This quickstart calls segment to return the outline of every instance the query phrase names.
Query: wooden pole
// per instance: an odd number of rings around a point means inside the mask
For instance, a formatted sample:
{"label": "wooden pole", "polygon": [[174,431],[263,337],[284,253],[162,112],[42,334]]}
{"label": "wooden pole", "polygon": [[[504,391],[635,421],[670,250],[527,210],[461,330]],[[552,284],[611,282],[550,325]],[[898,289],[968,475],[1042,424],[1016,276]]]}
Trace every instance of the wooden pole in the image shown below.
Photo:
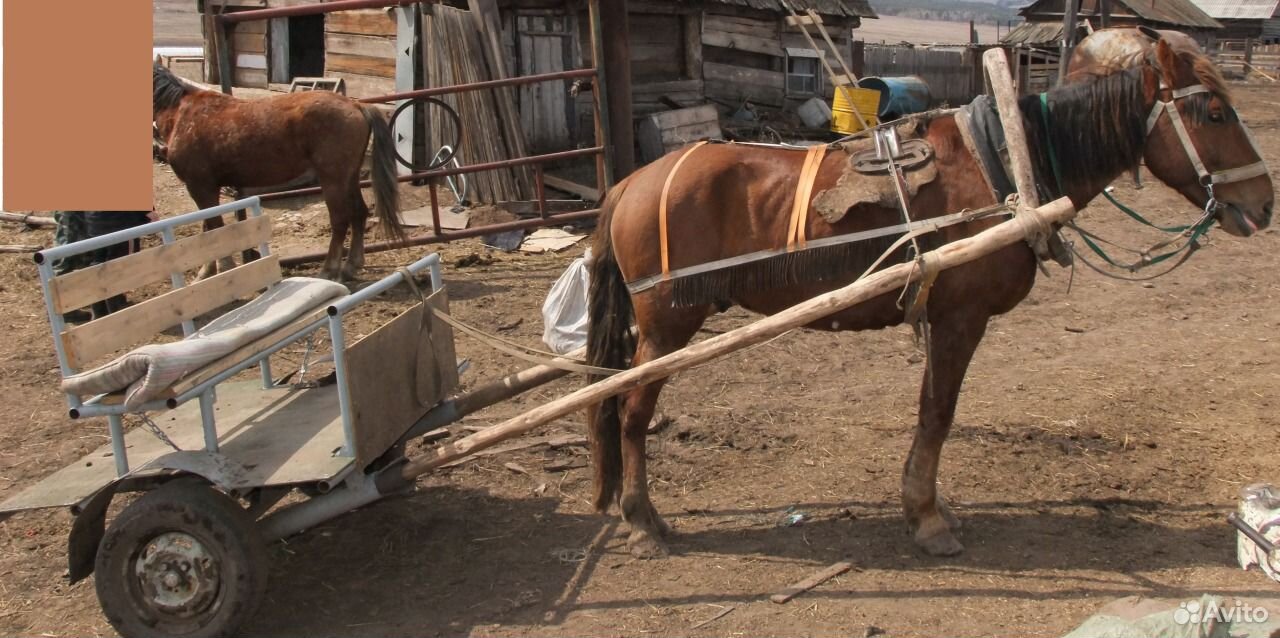
{"label": "wooden pole", "polygon": [[1111,0],[1099,0],[1099,8],[1101,16],[1100,19],[1100,27],[1104,29],[1111,27]]}
{"label": "wooden pole", "polygon": [[996,101],[1001,123],[1005,132],[1014,181],[1021,201],[1025,206],[1034,207],[1040,204],[1035,184],[1034,171],[1026,141],[1026,137],[1020,110],[1017,101],[1017,89],[1012,85],[1007,56],[1002,48],[994,48],[987,51],[983,57],[984,67],[990,79],[989,83]]}
{"label": "wooden pole", "polygon": [[[923,277],[922,268],[913,262],[896,265],[870,275],[834,291],[815,297],[774,315],[687,347],[636,367],[626,370],[457,441],[445,444],[403,465],[399,471],[400,478],[410,481],[436,468],[532,430],[595,403],[749,346],[767,341],[788,331],[817,321],[834,313],[882,295],[895,292]],[[1029,233],[1038,230],[1024,220],[1034,212],[1028,208],[1017,218],[990,228],[974,236],[947,244],[927,254],[941,270],[973,261],[1002,248],[1026,239]],[[1034,211],[1046,224],[1061,223],[1075,217],[1076,211],[1069,198],[1061,198]]]}
{"label": "wooden pole", "polygon": [[1059,71],[1058,80],[1061,84],[1065,77],[1070,58],[1075,42],[1075,35],[1078,19],[1079,0],[1065,0],[1066,4],[1064,15],[1062,40],[1060,50]]}
{"label": "wooden pole", "polygon": [[21,223],[31,226],[56,226],[56,221],[51,217],[36,216],[28,214],[0,212],[0,221],[5,221]]}
{"label": "wooden pole", "polygon": [[591,0],[597,6],[603,41],[597,50],[602,50],[602,58],[595,61],[597,68],[603,69],[607,90],[604,94],[605,102],[602,106],[608,111],[609,133],[612,147],[606,151],[612,153],[613,179],[618,182],[635,171],[635,149],[632,104],[631,53],[626,0]]}

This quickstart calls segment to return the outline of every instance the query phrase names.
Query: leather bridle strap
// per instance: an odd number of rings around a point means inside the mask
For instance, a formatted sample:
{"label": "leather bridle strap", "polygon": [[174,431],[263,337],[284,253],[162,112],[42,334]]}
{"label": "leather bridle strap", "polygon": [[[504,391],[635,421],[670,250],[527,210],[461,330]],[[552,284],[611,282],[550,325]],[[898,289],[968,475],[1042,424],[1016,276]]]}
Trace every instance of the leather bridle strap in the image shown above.
{"label": "leather bridle strap", "polygon": [[660,250],[662,274],[664,279],[670,278],[669,260],[668,223],[667,221],[669,193],[674,179],[680,167],[694,151],[706,144],[708,140],[703,140],[694,144],[681,155],[673,166],[665,181],[660,197],[659,216]]}
{"label": "leather bridle strap", "polygon": [[[1177,101],[1192,95],[1211,92],[1203,83],[1172,90],[1170,100],[1157,100],[1147,121],[1147,134],[1151,133],[1162,115],[1167,113],[1188,158],[1204,186],[1209,187],[1213,185],[1243,181],[1268,174],[1268,170],[1263,159],[1244,166],[1218,171],[1210,172],[1205,166],[1177,109]],[[1255,139],[1244,122],[1240,119],[1239,124],[1244,130],[1253,150],[1258,157],[1262,156]],[[1169,88],[1162,86],[1163,91]]]}

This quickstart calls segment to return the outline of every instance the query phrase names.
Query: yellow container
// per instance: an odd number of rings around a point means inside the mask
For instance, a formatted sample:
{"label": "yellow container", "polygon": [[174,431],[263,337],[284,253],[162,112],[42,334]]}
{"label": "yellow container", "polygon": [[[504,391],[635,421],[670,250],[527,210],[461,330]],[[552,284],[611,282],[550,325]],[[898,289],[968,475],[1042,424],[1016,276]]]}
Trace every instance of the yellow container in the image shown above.
{"label": "yellow container", "polygon": [[875,126],[879,123],[876,115],[880,99],[880,91],[862,88],[850,85],[843,90],[839,87],[835,89],[832,110],[831,130],[838,133],[849,134],[859,132],[864,128],[845,96],[846,90],[868,127]]}

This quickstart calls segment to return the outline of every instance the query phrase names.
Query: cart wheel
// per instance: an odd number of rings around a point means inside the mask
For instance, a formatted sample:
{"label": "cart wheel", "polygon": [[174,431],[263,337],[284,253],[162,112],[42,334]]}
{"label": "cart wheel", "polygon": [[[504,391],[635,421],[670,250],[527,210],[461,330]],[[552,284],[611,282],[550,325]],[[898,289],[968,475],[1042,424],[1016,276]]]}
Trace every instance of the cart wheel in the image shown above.
{"label": "cart wheel", "polygon": [[265,592],[267,577],[266,547],[250,515],[232,499],[201,482],[178,480],[151,491],[127,507],[112,523],[97,553],[95,583],[101,607],[110,624],[125,638],[177,637],[208,638],[231,636],[252,613]]}

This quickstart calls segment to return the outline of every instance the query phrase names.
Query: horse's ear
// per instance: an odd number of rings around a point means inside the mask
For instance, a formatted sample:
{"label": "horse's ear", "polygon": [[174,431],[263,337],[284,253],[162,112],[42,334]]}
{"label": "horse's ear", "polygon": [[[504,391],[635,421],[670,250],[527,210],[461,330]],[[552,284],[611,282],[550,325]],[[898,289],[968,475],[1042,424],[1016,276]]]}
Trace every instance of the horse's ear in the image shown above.
{"label": "horse's ear", "polygon": [[1160,38],[1156,44],[1156,59],[1165,85],[1170,88],[1176,87],[1178,58],[1177,54],[1167,40]]}

